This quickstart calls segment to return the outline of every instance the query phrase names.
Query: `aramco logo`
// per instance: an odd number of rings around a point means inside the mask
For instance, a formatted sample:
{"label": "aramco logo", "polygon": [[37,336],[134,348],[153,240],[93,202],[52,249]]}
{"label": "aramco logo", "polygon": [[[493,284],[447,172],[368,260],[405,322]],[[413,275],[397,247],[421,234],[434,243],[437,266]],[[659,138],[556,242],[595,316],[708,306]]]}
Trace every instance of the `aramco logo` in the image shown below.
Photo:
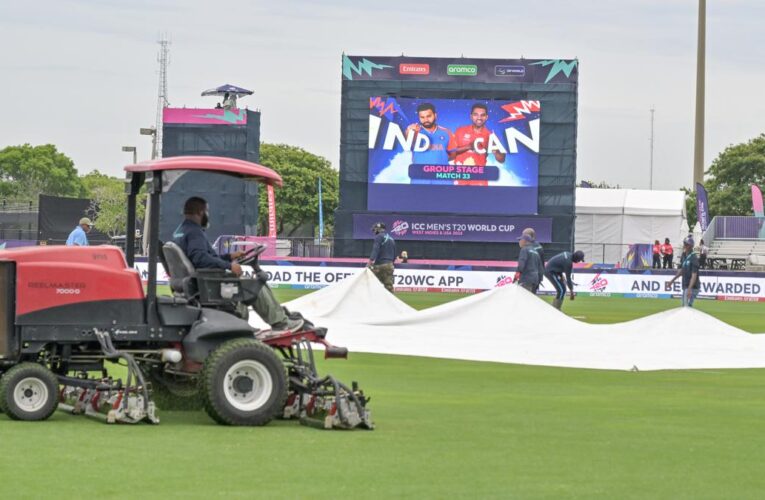
{"label": "aramco logo", "polygon": [[408,232],[409,226],[408,222],[400,220],[397,220],[392,223],[391,233],[397,236],[403,236]]}

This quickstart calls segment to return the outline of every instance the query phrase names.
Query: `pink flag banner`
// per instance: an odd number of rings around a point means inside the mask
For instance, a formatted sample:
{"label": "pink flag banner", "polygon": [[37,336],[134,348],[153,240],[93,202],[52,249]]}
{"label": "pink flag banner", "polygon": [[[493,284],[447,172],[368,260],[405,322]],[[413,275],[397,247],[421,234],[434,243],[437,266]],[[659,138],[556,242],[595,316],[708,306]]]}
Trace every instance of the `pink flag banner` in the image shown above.
{"label": "pink flag banner", "polygon": [[267,185],[268,209],[268,237],[272,238],[276,238],[277,234],[276,223],[276,209],[275,196],[274,189],[272,185]]}
{"label": "pink flag banner", "polygon": [[760,217],[765,216],[765,212],[763,204],[763,197],[762,193],[760,189],[756,184],[752,184],[751,188],[752,196],[753,211],[755,216]]}

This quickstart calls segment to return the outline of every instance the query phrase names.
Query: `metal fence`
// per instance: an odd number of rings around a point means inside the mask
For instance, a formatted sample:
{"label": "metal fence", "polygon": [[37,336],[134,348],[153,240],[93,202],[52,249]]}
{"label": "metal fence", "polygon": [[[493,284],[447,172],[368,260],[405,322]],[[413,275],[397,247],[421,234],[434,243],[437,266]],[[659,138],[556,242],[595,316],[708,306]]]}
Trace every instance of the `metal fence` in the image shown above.
{"label": "metal fence", "polygon": [[21,202],[4,200],[0,200],[0,212],[8,213],[31,212],[38,212],[38,205],[37,201]]}
{"label": "metal fence", "polygon": [[38,240],[38,232],[35,230],[11,228],[0,227],[0,240]]}

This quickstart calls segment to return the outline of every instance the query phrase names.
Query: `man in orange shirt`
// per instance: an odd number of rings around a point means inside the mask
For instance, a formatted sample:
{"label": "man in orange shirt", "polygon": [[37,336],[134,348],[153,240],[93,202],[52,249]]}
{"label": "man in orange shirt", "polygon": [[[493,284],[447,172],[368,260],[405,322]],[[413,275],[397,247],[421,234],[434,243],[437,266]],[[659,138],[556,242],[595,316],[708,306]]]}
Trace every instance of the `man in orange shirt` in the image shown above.
{"label": "man in orange shirt", "polygon": [[[471,124],[458,128],[455,132],[448,148],[450,160],[458,164],[466,165],[485,166],[487,161],[489,141],[492,131],[485,126],[488,116],[488,109],[486,105],[481,103],[475,103],[471,109]],[[505,159],[505,153],[497,151],[493,153],[497,161],[501,164]]]}
{"label": "man in orange shirt", "polygon": [[665,243],[661,246],[661,251],[663,255],[663,269],[673,269],[673,248],[670,242],[669,238],[665,238]]}

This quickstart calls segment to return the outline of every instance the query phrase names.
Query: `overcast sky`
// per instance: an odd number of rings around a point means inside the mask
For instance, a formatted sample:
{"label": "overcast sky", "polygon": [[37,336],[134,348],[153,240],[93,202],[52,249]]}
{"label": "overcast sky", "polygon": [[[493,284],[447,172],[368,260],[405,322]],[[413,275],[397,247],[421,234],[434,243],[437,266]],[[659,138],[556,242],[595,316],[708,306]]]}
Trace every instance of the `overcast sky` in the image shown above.
{"label": "overcast sky", "polygon": [[[35,2],[0,1],[0,145],[53,143],[73,159],[81,174],[96,169],[118,176],[129,155],[120,151],[123,145],[138,145],[140,160],[150,156],[150,138],[138,136],[138,129],[154,124],[157,92],[157,37],[162,31],[170,34],[169,99],[173,106],[213,106],[216,101],[199,95],[202,90],[227,82],[255,90],[255,95],[239,102],[262,110],[262,141],[295,144],[339,164],[341,54],[498,58],[579,58],[578,178],[607,182],[633,188],[648,188],[650,108],[656,106],[654,188],[672,189],[692,184],[697,0],[548,0],[544,1],[486,0],[477,3],[444,1],[283,0],[216,3],[198,0],[39,0]],[[765,131],[765,3],[761,0],[709,0],[707,26],[707,120],[705,152],[707,164],[728,145],[749,139]]]}

